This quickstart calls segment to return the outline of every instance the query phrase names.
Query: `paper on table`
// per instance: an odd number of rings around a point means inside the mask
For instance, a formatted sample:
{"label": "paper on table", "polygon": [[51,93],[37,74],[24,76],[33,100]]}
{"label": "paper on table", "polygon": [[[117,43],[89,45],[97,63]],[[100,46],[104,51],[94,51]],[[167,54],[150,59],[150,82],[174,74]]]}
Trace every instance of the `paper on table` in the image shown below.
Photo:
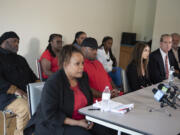
{"label": "paper on table", "polygon": [[127,112],[131,110],[133,107],[134,109],[134,104],[125,104],[127,105],[122,105],[115,107],[110,110],[111,112],[122,113],[122,114]]}
{"label": "paper on table", "polygon": [[[125,105],[119,102],[116,102],[111,100],[109,101],[110,111],[113,112],[119,113],[123,114],[132,109],[133,107],[134,109],[134,104],[127,104]],[[93,107],[97,108],[101,108],[101,103],[103,102],[99,101],[101,102],[97,102],[93,104]]]}

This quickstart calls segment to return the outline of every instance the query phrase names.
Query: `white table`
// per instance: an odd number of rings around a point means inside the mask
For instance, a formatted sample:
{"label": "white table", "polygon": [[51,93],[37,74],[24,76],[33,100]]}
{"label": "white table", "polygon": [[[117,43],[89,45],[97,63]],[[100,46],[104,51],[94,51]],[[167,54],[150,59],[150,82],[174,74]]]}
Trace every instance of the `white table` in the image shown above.
{"label": "white table", "polygon": [[[157,135],[177,135],[180,131],[180,108],[176,109],[176,110],[172,108],[168,107],[168,106],[155,111],[149,112],[150,109],[153,108],[155,109],[160,108],[160,103],[156,101],[153,97],[152,88],[156,88],[156,86],[151,86],[146,88],[112,99],[115,101],[120,102],[124,104],[134,103],[135,106],[134,109],[124,115],[110,112],[102,112],[97,110],[91,111],[87,109],[92,108],[92,106],[90,106],[80,109],[79,112],[85,115],[87,120],[97,123],[116,130],[120,133],[121,131],[127,133],[134,135],[150,134]],[[171,117],[168,116],[168,113],[171,113]]]}

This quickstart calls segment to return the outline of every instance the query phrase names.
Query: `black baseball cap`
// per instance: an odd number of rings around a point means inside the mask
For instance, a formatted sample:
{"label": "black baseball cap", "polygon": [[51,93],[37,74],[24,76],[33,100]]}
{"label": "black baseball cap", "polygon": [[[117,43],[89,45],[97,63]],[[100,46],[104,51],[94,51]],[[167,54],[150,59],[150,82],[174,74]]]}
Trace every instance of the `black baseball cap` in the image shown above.
{"label": "black baseball cap", "polygon": [[98,45],[96,39],[95,39],[91,37],[87,37],[89,38],[85,38],[82,43],[81,46],[84,47],[89,47],[95,49],[99,48],[98,47]]}
{"label": "black baseball cap", "polygon": [[6,32],[1,35],[0,40],[0,45],[6,40],[10,38],[15,38],[19,39],[19,37],[15,32],[11,31],[7,32]]}

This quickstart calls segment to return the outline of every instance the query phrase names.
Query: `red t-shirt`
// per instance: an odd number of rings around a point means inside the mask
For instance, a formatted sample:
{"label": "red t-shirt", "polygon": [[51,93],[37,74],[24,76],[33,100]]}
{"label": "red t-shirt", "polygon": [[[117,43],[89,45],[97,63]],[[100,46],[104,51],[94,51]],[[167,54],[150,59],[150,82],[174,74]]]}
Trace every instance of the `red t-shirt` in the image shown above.
{"label": "red t-shirt", "polygon": [[[59,69],[58,64],[58,58],[57,57],[53,57],[50,53],[49,50],[45,50],[41,56],[40,58],[40,62],[42,59],[45,59],[49,61],[50,61],[51,65],[51,71],[54,72],[55,72]],[[47,79],[49,77],[43,73],[45,72],[42,72],[42,75],[44,79]]]}
{"label": "red t-shirt", "polygon": [[79,88],[78,84],[77,86],[73,87],[70,88],[74,91],[74,110],[72,116],[72,118],[76,120],[80,120],[85,118],[84,115],[79,114],[78,111],[80,109],[86,106],[87,106],[87,100],[85,96],[81,91]]}
{"label": "red t-shirt", "polygon": [[[85,59],[84,64],[84,71],[87,72],[89,80],[89,83],[90,87],[98,91],[103,92],[106,86],[109,86],[110,90],[112,90],[111,80],[108,74],[105,70],[102,64],[97,60],[89,61],[91,60]],[[97,100],[101,100],[101,98],[97,98]],[[96,100],[95,97],[94,100]]]}

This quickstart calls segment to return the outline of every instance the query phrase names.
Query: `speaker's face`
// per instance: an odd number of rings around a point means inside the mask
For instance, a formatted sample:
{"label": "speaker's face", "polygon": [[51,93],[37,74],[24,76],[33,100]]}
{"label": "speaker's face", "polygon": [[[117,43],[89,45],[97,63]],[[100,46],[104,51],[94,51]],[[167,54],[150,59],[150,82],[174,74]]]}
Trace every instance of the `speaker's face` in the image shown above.
{"label": "speaker's face", "polygon": [[162,38],[164,39],[163,40],[160,44],[160,48],[166,53],[168,53],[168,50],[169,52],[172,46],[172,37],[170,36],[166,36]]}

